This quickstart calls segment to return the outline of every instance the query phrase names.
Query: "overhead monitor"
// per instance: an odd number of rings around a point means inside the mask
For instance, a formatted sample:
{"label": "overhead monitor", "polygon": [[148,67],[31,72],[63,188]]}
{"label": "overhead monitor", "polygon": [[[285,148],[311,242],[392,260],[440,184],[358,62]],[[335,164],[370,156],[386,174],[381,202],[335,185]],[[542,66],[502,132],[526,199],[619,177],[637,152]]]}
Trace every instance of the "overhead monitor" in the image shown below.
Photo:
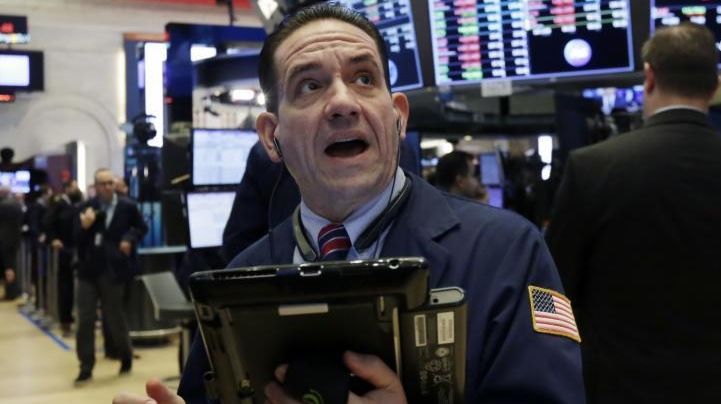
{"label": "overhead monitor", "polygon": [[0,44],[27,44],[30,40],[30,36],[28,30],[28,26],[27,17],[23,16],[7,15],[0,15]]}
{"label": "overhead monitor", "polygon": [[30,51],[0,50],[0,92],[31,91],[42,91],[44,88],[44,76],[43,53],[39,51]]}
{"label": "overhead monitor", "polygon": [[223,232],[231,212],[235,194],[234,192],[189,192],[186,196],[186,208],[190,243],[190,247],[196,249],[218,247],[222,246],[222,238]]}
{"label": "overhead monitor", "polygon": [[231,129],[192,129],[192,184],[197,186],[212,185],[231,185],[240,183],[245,170],[248,155],[253,145],[259,140],[255,131]]}
{"label": "overhead monitor", "polygon": [[583,1],[565,0],[428,0],[430,16],[432,45],[436,85],[452,85],[478,83],[484,80],[557,78],[583,75],[631,72],[634,67],[629,0],[587,0]]}
{"label": "overhead monitor", "polygon": [[6,171],[0,172],[0,186],[9,187],[13,193],[30,193],[30,180],[31,178],[30,171],[26,170],[18,170],[16,171]]}
{"label": "overhead monitor", "polygon": [[400,91],[421,88],[423,84],[419,59],[418,49],[413,16],[411,8],[411,0],[339,0],[342,4],[357,11],[362,14],[377,26],[385,41],[388,48],[390,85],[394,91]]}
{"label": "overhead monitor", "polygon": [[643,86],[638,85],[628,88],[622,88],[612,87],[585,89],[582,93],[584,98],[592,99],[600,102],[602,111],[607,115],[619,110],[632,113],[640,111],[643,106]]}
{"label": "overhead monitor", "polygon": [[651,29],[653,30],[668,26],[676,26],[683,22],[688,21],[701,25],[704,25],[712,31],[716,38],[717,46],[721,43],[721,1],[715,0],[699,0],[693,1],[685,0],[651,0]]}

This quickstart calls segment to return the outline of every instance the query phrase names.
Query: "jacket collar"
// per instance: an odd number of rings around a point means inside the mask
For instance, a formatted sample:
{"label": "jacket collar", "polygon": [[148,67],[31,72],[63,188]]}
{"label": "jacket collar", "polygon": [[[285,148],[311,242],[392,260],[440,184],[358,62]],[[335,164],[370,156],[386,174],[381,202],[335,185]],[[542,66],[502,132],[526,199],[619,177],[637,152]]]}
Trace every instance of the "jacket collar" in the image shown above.
{"label": "jacket collar", "polygon": [[704,126],[711,127],[709,120],[708,115],[698,110],[687,108],[676,108],[674,109],[666,110],[653,115],[646,120],[644,124],[644,128],[673,123],[685,123]]}

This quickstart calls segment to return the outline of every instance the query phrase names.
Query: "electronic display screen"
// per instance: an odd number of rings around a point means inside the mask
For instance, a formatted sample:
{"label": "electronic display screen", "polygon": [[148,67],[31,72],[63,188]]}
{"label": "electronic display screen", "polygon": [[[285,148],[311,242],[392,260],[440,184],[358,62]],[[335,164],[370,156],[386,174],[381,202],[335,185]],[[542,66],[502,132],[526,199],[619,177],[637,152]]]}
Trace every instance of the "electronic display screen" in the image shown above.
{"label": "electronic display screen", "polygon": [[44,90],[44,78],[43,53],[38,51],[30,51],[0,50],[0,92],[27,91]]}
{"label": "electronic display screen", "polygon": [[431,33],[436,85],[448,85],[477,83],[483,80],[514,79],[534,79],[632,71],[634,67],[629,0],[429,0]]}
{"label": "electronic display screen", "polygon": [[245,171],[248,154],[253,146],[259,140],[255,131],[228,129],[193,129],[192,136],[192,179],[193,185],[230,185],[240,183]]}
{"label": "electronic display screen", "polygon": [[220,247],[222,244],[222,236],[232,208],[235,195],[235,192],[191,192],[186,194],[186,208],[191,248],[203,248]]}
{"label": "electronic display screen", "polygon": [[721,43],[721,1],[698,0],[694,1],[672,0],[651,0],[651,15],[652,21],[651,26],[652,30],[668,26],[675,26],[687,21],[701,25],[705,25],[715,36],[718,47]]}
{"label": "electronic display screen", "polygon": [[503,188],[498,186],[487,186],[488,200],[488,205],[493,206],[499,208],[504,208],[504,201]]}
{"label": "electronic display screen", "polygon": [[5,172],[0,172],[0,186],[9,187],[13,193],[30,193],[30,178],[31,176],[29,170],[17,170],[19,171]]}
{"label": "electronic display screen", "polygon": [[0,44],[25,44],[30,41],[30,37],[28,31],[27,17],[23,16],[0,15]]}
{"label": "electronic display screen", "polygon": [[388,50],[389,64],[388,68],[391,88],[395,91],[401,91],[423,87],[416,36],[410,0],[340,0],[340,3],[362,14],[377,26],[385,40]]}
{"label": "electronic display screen", "polygon": [[582,94],[584,98],[596,100],[601,103],[601,108],[604,114],[609,115],[615,110],[621,110],[629,112],[637,112],[641,110],[643,106],[643,97],[644,91],[643,86],[639,85],[629,88],[620,88],[612,87],[589,89],[583,90]]}
{"label": "electronic display screen", "polygon": [[487,185],[497,185],[502,184],[502,173],[499,160],[496,153],[484,153],[479,156],[480,164],[480,173],[481,183]]}

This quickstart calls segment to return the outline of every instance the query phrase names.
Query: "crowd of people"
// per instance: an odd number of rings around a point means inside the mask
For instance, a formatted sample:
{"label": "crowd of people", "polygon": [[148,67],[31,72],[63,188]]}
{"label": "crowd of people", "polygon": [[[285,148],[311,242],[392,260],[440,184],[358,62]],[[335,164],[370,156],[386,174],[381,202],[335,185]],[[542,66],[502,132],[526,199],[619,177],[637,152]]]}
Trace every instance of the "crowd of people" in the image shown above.
{"label": "crowd of people", "polygon": [[19,254],[21,241],[26,242],[32,258],[25,263],[31,270],[25,274],[31,277],[24,282],[34,288],[36,295],[47,292],[38,288],[49,286],[39,281],[42,254],[56,254],[57,260],[57,290],[57,301],[44,305],[56,304],[61,333],[65,337],[76,336],[76,349],[81,371],[74,382],[81,384],[90,380],[95,360],[95,329],[99,302],[102,319],[106,357],[121,360],[120,375],[129,372],[132,366],[132,351],[123,302],[129,280],[139,272],[137,260],[137,247],[148,228],[134,201],[127,197],[128,189],[124,179],[117,177],[108,169],[98,169],[90,190],[94,196],[85,199],[75,180],[65,182],[57,195],[48,184],[39,185],[39,191],[26,200],[24,194],[13,194],[10,188],[0,186],[0,260],[4,273],[5,300],[17,299],[23,293],[30,294],[31,290],[22,290],[19,275]]}

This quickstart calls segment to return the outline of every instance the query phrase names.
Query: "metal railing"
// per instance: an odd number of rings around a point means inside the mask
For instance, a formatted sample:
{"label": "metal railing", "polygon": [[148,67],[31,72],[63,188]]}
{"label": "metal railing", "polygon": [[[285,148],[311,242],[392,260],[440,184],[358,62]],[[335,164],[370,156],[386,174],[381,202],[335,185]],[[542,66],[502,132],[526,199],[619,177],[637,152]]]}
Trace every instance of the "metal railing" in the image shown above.
{"label": "metal railing", "polygon": [[27,237],[23,237],[18,253],[18,280],[21,290],[21,295],[24,303],[20,305],[20,311],[26,314],[42,328],[48,329],[54,324],[59,322],[58,297],[58,250]]}

